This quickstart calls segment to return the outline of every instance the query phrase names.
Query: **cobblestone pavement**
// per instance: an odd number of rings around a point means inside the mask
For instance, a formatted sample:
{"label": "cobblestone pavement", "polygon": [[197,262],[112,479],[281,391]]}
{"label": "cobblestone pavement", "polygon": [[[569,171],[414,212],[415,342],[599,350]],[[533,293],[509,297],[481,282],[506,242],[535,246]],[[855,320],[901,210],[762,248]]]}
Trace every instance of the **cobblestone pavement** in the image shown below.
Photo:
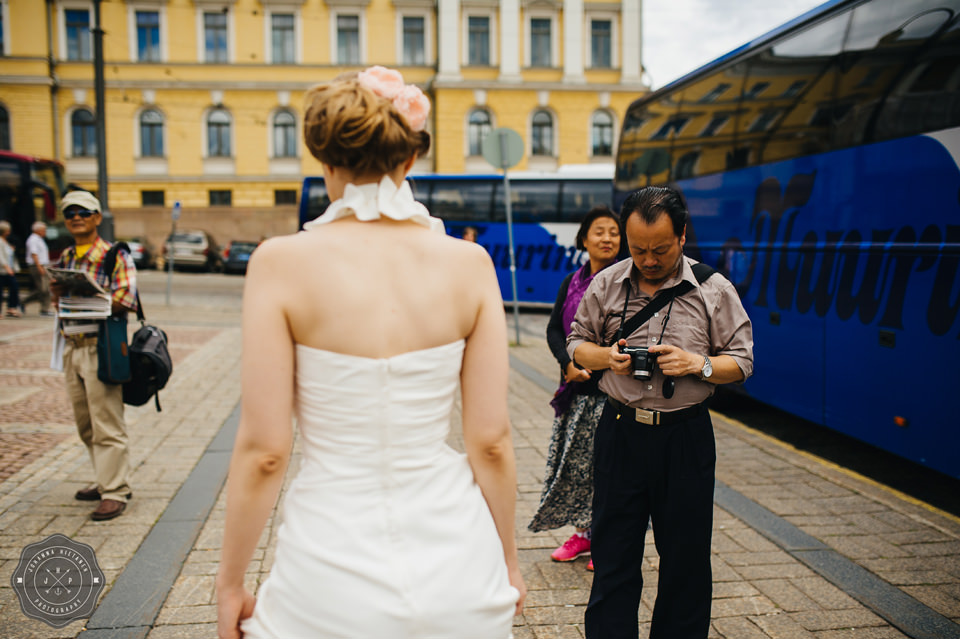
{"label": "cobblestone pavement", "polygon": [[[7,475],[0,475],[0,638],[75,637],[85,627],[82,620],[58,630],[23,617],[10,587],[10,577],[22,547],[57,531],[93,546],[111,587],[239,400],[239,320],[236,309],[185,308],[162,308],[151,318],[167,330],[175,350],[175,377],[161,396],[164,411],[158,414],[152,407],[126,408],[135,460],[134,499],[121,519],[99,523],[86,519],[90,506],[72,500],[73,492],[89,479],[89,462],[75,436],[59,376],[46,368],[50,329],[37,318],[0,323],[0,442],[13,441],[21,450]],[[774,440],[714,413],[718,455],[718,488],[727,487],[841,558],[846,558],[897,592],[955,622],[960,621],[960,520]],[[779,542],[768,531],[717,505],[713,539],[714,599],[710,637],[733,639],[883,639],[909,636],[861,601],[858,593],[846,592],[804,560],[803,550]],[[529,595],[524,613],[515,620],[515,639],[582,638],[584,609],[592,579],[584,558],[563,565],[549,560],[549,552],[571,534],[571,529],[533,534],[525,528],[538,503],[552,420],[549,400],[557,369],[541,336],[546,317],[524,315],[522,345],[512,347],[510,403],[519,473],[517,532]],[[222,492],[195,541],[148,635],[150,639],[215,637],[214,579],[222,534],[224,499]],[[645,587],[640,613],[640,637],[647,636],[656,589],[657,554],[649,531],[644,560]],[[248,573],[248,584],[255,589],[270,568],[278,516],[269,522]],[[461,448],[457,410],[450,443]],[[919,636],[959,637],[950,626],[946,633]],[[291,471],[299,464],[299,450],[295,447]]]}

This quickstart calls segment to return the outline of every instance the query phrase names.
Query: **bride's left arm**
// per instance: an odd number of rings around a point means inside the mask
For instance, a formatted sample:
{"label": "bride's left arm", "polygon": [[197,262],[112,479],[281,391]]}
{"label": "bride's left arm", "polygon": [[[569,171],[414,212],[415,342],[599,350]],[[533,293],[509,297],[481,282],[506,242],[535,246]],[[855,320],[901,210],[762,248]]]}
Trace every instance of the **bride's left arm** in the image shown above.
{"label": "bride's left arm", "polygon": [[281,247],[269,241],[257,249],[250,261],[244,287],[241,383],[242,387],[241,416],[229,471],[226,514],[221,559],[217,577],[218,633],[222,639],[240,637],[239,622],[253,613],[254,597],[244,589],[244,576],[266,522],[277,500],[289,459],[293,439],[294,347],[282,303],[282,278],[278,270],[278,258],[282,258]]}

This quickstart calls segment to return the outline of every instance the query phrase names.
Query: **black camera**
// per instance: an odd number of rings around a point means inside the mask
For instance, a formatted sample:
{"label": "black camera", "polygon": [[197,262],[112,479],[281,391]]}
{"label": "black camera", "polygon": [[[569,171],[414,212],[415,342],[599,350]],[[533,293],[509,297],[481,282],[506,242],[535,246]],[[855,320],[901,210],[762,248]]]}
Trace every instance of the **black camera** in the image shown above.
{"label": "black camera", "polygon": [[631,356],[633,375],[635,379],[647,380],[651,379],[654,368],[656,364],[658,354],[649,352],[646,347],[620,346],[620,352]]}

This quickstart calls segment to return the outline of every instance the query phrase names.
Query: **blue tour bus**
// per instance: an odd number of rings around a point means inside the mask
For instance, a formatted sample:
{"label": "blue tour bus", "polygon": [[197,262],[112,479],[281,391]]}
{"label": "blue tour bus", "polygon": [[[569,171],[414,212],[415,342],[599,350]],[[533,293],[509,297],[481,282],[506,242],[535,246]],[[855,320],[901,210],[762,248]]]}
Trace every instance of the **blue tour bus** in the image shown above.
{"label": "blue tour bus", "polygon": [[960,478],[960,423],[952,398],[960,384],[960,0],[837,0],[828,2],[633,103],[626,113],[618,147],[614,203],[617,208],[629,192],[648,184],[673,184],[684,194],[692,217],[687,230],[687,254],[715,266],[736,285],[754,325],[756,373],[743,387],[749,396],[952,476]]}
{"label": "blue tour bus", "polygon": [[[563,167],[555,173],[518,172],[510,173],[511,211],[514,223],[514,240],[519,302],[529,306],[552,305],[564,277],[579,266],[585,258],[575,247],[575,236],[582,217],[595,205],[613,205],[613,166],[596,165],[580,167]],[[478,229],[478,242],[485,247],[494,260],[504,300],[513,300],[509,265],[509,254],[503,176],[496,174],[426,174],[408,176],[415,196],[435,216],[443,219],[448,234],[459,238],[467,225]],[[303,182],[299,220],[300,226],[320,215],[329,203],[322,177],[306,177]]]}

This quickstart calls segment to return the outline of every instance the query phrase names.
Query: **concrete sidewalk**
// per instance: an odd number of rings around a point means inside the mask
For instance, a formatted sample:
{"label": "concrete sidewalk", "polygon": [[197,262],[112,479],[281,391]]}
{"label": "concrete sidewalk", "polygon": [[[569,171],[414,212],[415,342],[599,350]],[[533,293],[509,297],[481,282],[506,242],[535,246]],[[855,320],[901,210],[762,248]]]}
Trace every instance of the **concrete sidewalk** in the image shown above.
{"label": "concrete sidewalk", "polygon": [[[157,309],[150,318],[169,332],[176,373],[161,397],[164,412],[157,414],[151,405],[127,410],[135,465],[134,498],[123,517],[99,524],[86,518],[92,505],[74,501],[72,494],[89,480],[89,462],[75,434],[60,375],[48,370],[50,326],[39,318],[0,323],[0,598],[0,637],[147,637],[153,639],[215,637],[213,585],[222,534],[223,508],[222,479],[236,422],[239,393],[240,330],[238,312],[196,308]],[[718,456],[718,482],[713,542],[714,598],[711,636],[738,639],[960,637],[960,521],[858,476],[790,448],[715,414]],[[525,528],[538,503],[552,420],[548,403],[556,383],[556,366],[542,337],[545,316],[523,316],[523,345],[511,347],[510,406],[517,452],[520,490],[517,530],[529,594],[524,614],[515,621],[515,638],[583,637],[583,615],[591,580],[584,558],[564,565],[550,561],[549,552],[571,534],[569,529],[533,534]],[[23,547],[56,532],[93,546],[109,587],[93,617],[58,630],[23,616],[9,582]],[[640,637],[646,637],[656,588],[657,559],[652,533],[648,532]],[[266,528],[247,579],[254,589],[270,569],[276,517]],[[450,444],[461,447],[457,412]]]}

